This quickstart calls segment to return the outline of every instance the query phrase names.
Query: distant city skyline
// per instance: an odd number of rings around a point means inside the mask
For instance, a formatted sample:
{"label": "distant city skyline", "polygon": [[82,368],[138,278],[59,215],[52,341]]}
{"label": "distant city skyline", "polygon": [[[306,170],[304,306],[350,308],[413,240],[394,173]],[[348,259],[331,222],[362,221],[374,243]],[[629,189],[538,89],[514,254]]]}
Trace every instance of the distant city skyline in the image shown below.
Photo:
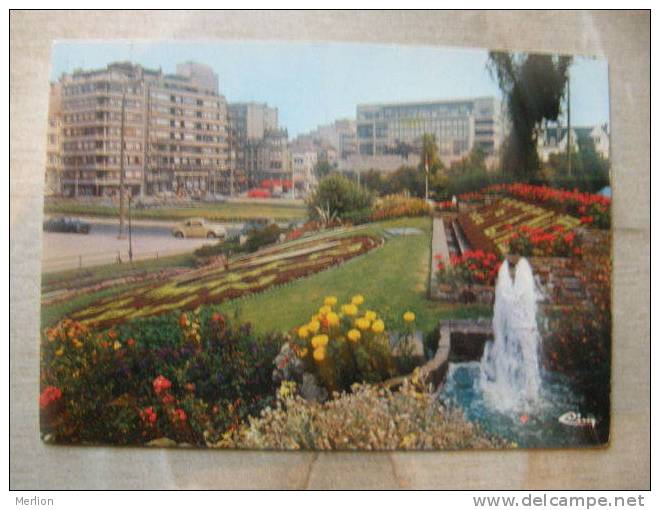
{"label": "distant city skyline", "polygon": [[[220,92],[230,102],[264,102],[279,109],[280,126],[288,128],[290,139],[341,118],[355,118],[357,104],[427,101],[484,96],[501,97],[501,92],[485,67],[489,50],[440,47],[351,43],[248,41],[202,43],[125,41],[119,42],[67,42],[54,43],[51,73],[51,80],[55,81],[64,73],[78,69],[101,68],[114,61],[131,61],[152,68],[162,68],[163,72],[175,73],[177,63],[191,60],[211,66],[218,75]],[[576,57],[571,68],[571,121],[574,126],[609,123],[609,91],[607,62],[603,59]]]}

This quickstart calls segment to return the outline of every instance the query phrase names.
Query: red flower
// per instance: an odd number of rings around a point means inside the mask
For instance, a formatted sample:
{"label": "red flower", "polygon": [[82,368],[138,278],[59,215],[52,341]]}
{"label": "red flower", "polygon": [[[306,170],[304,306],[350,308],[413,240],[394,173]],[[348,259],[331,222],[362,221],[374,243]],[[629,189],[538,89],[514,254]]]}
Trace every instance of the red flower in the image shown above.
{"label": "red flower", "polygon": [[60,389],[54,386],[49,386],[44,389],[40,395],[39,400],[40,408],[43,409],[47,408],[48,406],[62,397],[62,393]]}
{"label": "red flower", "polygon": [[186,421],[187,417],[187,416],[184,410],[180,408],[177,408],[175,411],[175,416],[179,421],[184,422]]}
{"label": "red flower", "polygon": [[129,338],[126,342],[129,347],[133,347],[135,344],[136,343],[134,339],[133,338]]}
{"label": "red flower", "polygon": [[159,375],[154,379],[153,383],[153,387],[156,394],[160,394],[165,391],[171,388],[172,384],[169,380],[161,375]]}
{"label": "red flower", "polygon": [[169,405],[175,402],[176,399],[175,398],[171,393],[166,393],[168,394],[163,395],[162,400],[163,405]]}
{"label": "red flower", "polygon": [[157,414],[152,407],[148,407],[140,411],[140,417],[144,423],[145,422],[150,425],[154,425],[157,420]]}

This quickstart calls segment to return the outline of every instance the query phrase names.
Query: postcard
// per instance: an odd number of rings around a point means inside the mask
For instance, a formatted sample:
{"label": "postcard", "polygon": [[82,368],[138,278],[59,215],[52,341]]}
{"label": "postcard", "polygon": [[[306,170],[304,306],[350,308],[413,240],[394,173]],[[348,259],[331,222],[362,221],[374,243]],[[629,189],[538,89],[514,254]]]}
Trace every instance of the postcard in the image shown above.
{"label": "postcard", "polygon": [[40,393],[41,436],[45,443],[285,450],[428,450],[604,446],[609,442],[611,349],[611,220],[609,91],[607,61],[587,56],[515,53],[477,49],[334,43],[230,42],[58,42],[54,44],[50,92],[43,234]]}

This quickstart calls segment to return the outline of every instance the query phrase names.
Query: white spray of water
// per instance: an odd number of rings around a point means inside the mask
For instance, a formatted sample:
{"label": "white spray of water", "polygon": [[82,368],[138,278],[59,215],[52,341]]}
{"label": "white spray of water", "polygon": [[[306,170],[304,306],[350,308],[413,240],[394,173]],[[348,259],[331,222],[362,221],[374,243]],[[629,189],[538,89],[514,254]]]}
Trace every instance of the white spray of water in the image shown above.
{"label": "white spray of water", "polygon": [[541,381],[538,355],[540,338],[536,321],[537,295],[531,266],[525,258],[521,258],[515,266],[515,280],[512,279],[508,260],[504,261],[499,270],[496,285],[493,323],[494,341],[486,343],[481,363],[481,386],[485,397],[491,406],[502,411],[512,411],[530,409],[538,401]]}

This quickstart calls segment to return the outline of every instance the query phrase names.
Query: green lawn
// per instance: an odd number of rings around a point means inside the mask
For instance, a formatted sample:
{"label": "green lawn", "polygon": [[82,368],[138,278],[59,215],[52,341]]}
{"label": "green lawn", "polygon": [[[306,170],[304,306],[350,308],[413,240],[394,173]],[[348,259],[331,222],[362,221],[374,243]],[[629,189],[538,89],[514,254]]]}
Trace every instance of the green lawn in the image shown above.
{"label": "green lawn", "polygon": [[426,332],[432,330],[443,317],[459,318],[491,315],[490,307],[478,305],[454,305],[429,301],[426,296],[430,250],[431,218],[405,218],[371,225],[359,233],[370,233],[382,235],[385,228],[396,227],[415,227],[423,230],[424,235],[394,237],[386,240],[384,246],[349,261],[340,266],[263,293],[225,303],[220,308],[230,316],[237,312],[241,320],[250,321],[258,331],[280,330],[285,331],[305,322],[320,307],[325,296],[336,295],[342,303],[355,294],[363,294],[366,300],[364,306],[380,311],[390,328],[397,329],[402,324],[401,314],[409,309],[416,313],[418,329]]}
{"label": "green lawn", "polygon": [[[259,218],[267,218],[279,221],[289,221],[307,218],[307,210],[303,203],[299,205],[290,203],[280,204],[253,202],[231,202],[214,204],[194,203],[189,207],[165,207],[149,209],[132,209],[132,217],[138,219],[173,220],[181,220],[192,217],[203,217],[212,221],[241,221]],[[105,217],[118,216],[118,207],[87,203],[83,203],[72,200],[58,200],[60,201],[45,204],[44,210],[45,214],[58,214]]]}
{"label": "green lawn", "polygon": [[[387,237],[384,245],[339,266],[261,293],[223,303],[220,307],[229,317],[238,314],[240,321],[250,321],[259,332],[286,331],[306,321],[321,305],[325,295],[336,295],[341,302],[348,301],[352,295],[363,294],[366,300],[362,308],[371,308],[382,314],[389,329],[401,329],[403,311],[412,310],[417,315],[417,328],[427,333],[432,330],[442,318],[465,318],[491,315],[490,307],[482,305],[458,305],[427,300],[427,286],[430,255],[431,218],[406,218],[358,227],[358,233],[384,236],[384,230],[393,227],[415,227],[423,231],[422,235]],[[44,275],[41,282],[52,287],[75,278],[81,278],[80,271],[84,272],[87,280],[117,277],[141,271],[151,271],[167,266],[192,264],[192,256],[185,255],[154,261],[137,262],[132,265],[111,265]],[[125,285],[78,297],[66,302],[42,308],[42,326],[48,326],[67,313],[83,308],[95,300],[117,294],[133,287]],[[342,235],[355,235],[355,231],[349,230]]]}

